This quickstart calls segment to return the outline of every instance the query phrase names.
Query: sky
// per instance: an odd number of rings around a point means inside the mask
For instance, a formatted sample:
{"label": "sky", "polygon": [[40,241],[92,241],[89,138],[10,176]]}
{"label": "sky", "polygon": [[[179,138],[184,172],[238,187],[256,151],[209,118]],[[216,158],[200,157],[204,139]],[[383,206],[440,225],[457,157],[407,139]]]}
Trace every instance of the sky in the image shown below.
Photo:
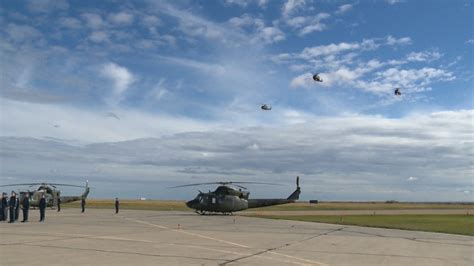
{"label": "sky", "polygon": [[[251,197],[287,197],[294,189],[295,176],[301,176],[302,199],[337,200],[473,201],[474,186],[473,1],[447,1],[374,0],[344,1],[313,0],[115,1],[78,1],[56,0],[20,1],[5,0],[0,2],[0,184],[32,182],[50,182],[82,184],[89,179],[93,198],[191,199],[199,190],[209,190],[214,186],[173,189],[168,187],[192,183],[222,181],[278,182],[278,186],[249,185]],[[314,82],[311,76],[319,72],[323,82]],[[273,106],[271,111],[260,110],[263,103]],[[402,96],[394,96],[394,88],[400,88]]]}

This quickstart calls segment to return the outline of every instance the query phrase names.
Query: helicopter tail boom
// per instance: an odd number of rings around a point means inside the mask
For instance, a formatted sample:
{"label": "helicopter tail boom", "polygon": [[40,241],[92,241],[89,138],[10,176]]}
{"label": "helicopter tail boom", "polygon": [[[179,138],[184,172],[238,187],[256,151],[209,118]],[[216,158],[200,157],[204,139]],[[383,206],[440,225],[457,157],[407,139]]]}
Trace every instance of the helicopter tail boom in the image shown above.
{"label": "helicopter tail boom", "polygon": [[295,201],[299,199],[299,194],[300,196],[301,190],[299,184],[299,177],[296,178],[296,183],[297,187],[296,189],[288,198],[284,199],[249,199],[248,202],[248,208],[255,208],[268,206],[285,204],[294,202]]}

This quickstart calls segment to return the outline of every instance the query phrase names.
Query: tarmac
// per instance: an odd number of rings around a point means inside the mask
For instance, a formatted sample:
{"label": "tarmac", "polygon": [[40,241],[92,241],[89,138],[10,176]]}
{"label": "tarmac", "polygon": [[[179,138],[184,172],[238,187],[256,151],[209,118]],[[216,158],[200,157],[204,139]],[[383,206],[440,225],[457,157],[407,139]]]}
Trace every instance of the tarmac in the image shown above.
{"label": "tarmac", "polygon": [[63,209],[60,213],[47,209],[45,223],[38,223],[38,210],[30,210],[30,222],[9,224],[0,222],[0,265],[474,265],[474,237],[457,235],[327,224],[220,215],[202,216],[188,212],[122,210],[117,216],[112,209],[86,209],[85,214],[76,209]]}

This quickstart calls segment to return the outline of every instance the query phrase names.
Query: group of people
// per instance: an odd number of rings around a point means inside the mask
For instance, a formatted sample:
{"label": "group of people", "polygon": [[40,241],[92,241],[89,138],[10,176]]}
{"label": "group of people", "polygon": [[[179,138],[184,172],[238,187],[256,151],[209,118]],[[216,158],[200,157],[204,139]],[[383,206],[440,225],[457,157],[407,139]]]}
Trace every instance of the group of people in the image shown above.
{"label": "group of people", "polygon": [[[7,193],[2,193],[0,208],[0,221],[8,221],[8,223],[12,223],[16,222],[19,218],[19,211],[21,206],[23,214],[23,220],[20,222],[28,222],[28,217],[30,205],[30,199],[29,194],[30,193],[26,192],[20,203],[20,198],[13,190],[9,199]],[[44,194],[43,194],[39,202],[40,218],[40,222],[44,222],[44,217],[46,205],[46,200]]]}
{"label": "group of people", "polygon": [[[25,192],[24,196],[20,201],[20,196],[13,191],[11,192],[11,196],[9,199],[7,193],[2,193],[0,205],[0,221],[8,221],[8,223],[13,223],[17,221],[19,217],[19,211],[21,207],[23,214],[23,219],[21,223],[28,222],[28,218],[30,205],[30,197],[29,192]],[[39,222],[44,222],[45,218],[45,211],[47,206],[45,194],[43,193],[39,201],[38,205],[40,213],[40,218]],[[81,212],[84,213],[85,209],[86,202],[85,198],[81,198]],[[118,214],[120,203],[117,197],[115,200],[115,213]],[[57,211],[60,212],[61,208],[61,200],[58,196],[57,203]]]}

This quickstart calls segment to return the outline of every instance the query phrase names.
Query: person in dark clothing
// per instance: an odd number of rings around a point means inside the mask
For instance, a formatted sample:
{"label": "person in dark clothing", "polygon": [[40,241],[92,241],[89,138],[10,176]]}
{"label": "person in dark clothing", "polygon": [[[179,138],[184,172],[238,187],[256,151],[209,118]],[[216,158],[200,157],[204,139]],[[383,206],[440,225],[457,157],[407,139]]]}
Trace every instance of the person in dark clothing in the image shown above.
{"label": "person in dark clothing", "polygon": [[45,196],[43,193],[42,196],[39,202],[40,218],[40,222],[44,222],[45,217],[46,201]]}
{"label": "person in dark clothing", "polygon": [[2,195],[1,206],[2,204],[2,221],[6,221],[8,217],[8,200],[7,195],[8,194],[4,193]]}
{"label": "person in dark clothing", "polygon": [[82,211],[80,212],[84,213],[85,211],[85,207],[86,201],[84,197],[82,197],[81,201],[81,205]]}
{"label": "person in dark clothing", "polygon": [[30,193],[26,192],[24,197],[22,201],[23,217],[23,221],[21,222],[28,222],[29,203],[29,194]]}
{"label": "person in dark clothing", "polygon": [[119,212],[119,208],[120,204],[118,198],[116,198],[115,201],[115,211],[116,209],[115,213],[117,214]]}
{"label": "person in dark clothing", "polygon": [[16,194],[13,190],[9,201],[9,207],[10,211],[9,216],[10,214],[10,219],[9,223],[14,223],[16,219],[15,218],[15,211],[17,202],[16,198]]}
{"label": "person in dark clothing", "polygon": [[61,200],[59,195],[58,193],[57,206],[57,210],[59,213],[61,209],[61,205],[59,204],[61,204]]}
{"label": "person in dark clothing", "polygon": [[16,197],[15,213],[15,221],[17,221],[19,217],[20,203],[20,196]]}
{"label": "person in dark clothing", "polygon": [[0,205],[0,221],[4,221],[4,217],[3,206],[3,201],[4,195],[2,192],[1,196]]}

